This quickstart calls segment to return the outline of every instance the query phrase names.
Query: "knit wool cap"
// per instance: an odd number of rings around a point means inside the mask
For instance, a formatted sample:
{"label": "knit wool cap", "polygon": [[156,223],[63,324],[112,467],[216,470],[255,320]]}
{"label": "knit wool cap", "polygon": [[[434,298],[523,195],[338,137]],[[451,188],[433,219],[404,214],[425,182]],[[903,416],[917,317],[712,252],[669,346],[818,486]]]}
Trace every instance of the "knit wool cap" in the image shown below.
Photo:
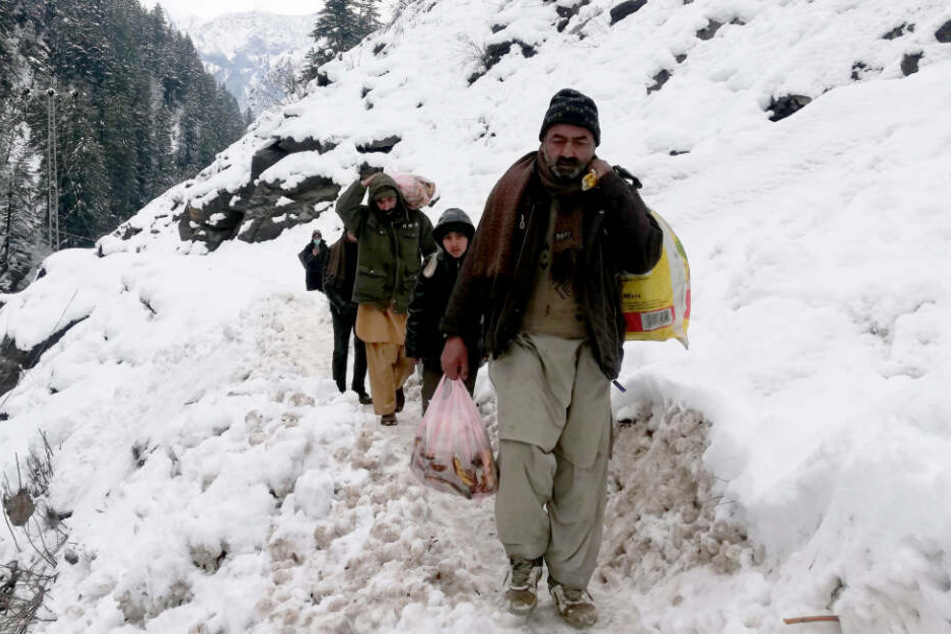
{"label": "knit wool cap", "polygon": [[397,192],[394,188],[385,186],[375,191],[372,197],[372,201],[377,201],[381,199],[389,197],[398,198]]}
{"label": "knit wool cap", "polygon": [[539,134],[539,140],[542,141],[548,129],[556,124],[567,124],[586,128],[592,133],[596,147],[600,142],[600,130],[597,106],[591,98],[571,88],[566,88],[559,91],[552,97]]}

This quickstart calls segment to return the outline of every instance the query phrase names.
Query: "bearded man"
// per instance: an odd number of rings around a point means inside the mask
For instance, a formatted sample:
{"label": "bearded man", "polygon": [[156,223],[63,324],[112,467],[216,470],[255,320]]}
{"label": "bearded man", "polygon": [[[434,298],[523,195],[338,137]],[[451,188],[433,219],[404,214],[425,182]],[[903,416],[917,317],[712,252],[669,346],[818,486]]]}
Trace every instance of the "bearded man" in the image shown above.
{"label": "bearded man", "polygon": [[[407,314],[411,294],[423,260],[436,250],[437,246],[432,236],[433,225],[425,214],[409,207],[396,181],[389,175],[377,172],[353,183],[338,199],[335,208],[346,229],[357,238],[357,269],[351,300],[358,304],[354,332],[365,344],[373,405],[382,425],[397,425],[396,413],[402,410],[405,401],[403,386],[415,367],[415,361],[404,356]],[[368,198],[367,204],[363,204],[364,197]]]}
{"label": "bearded man", "polygon": [[602,535],[608,462],[614,437],[609,388],[621,368],[625,327],[620,301],[619,273],[647,273],[661,257],[662,231],[633,187],[595,153],[601,139],[597,107],[591,98],[573,89],[562,89],[552,97],[538,136],[542,146],[513,163],[491,192],[440,328],[448,337],[440,361],[449,378],[465,377],[470,368],[465,340],[481,333],[484,351],[490,355],[489,374],[497,392],[500,484],[495,507],[498,534],[510,562],[504,600],[510,612],[523,615],[534,609],[543,563],[547,566],[549,590],[562,617],[576,628],[595,624],[599,614],[586,588],[596,565]]}

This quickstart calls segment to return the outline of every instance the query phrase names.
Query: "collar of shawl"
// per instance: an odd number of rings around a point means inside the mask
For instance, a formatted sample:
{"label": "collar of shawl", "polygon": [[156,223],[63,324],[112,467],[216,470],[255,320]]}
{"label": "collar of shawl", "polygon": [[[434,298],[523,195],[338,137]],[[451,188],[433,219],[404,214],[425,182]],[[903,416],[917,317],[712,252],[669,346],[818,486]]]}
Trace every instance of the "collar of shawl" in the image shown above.
{"label": "collar of shawl", "polygon": [[480,223],[464,265],[464,269],[471,269],[466,273],[478,277],[493,277],[508,274],[514,235],[519,222],[520,202],[528,187],[534,172],[537,152],[533,151],[523,156],[511,166],[495,185],[487,200]]}

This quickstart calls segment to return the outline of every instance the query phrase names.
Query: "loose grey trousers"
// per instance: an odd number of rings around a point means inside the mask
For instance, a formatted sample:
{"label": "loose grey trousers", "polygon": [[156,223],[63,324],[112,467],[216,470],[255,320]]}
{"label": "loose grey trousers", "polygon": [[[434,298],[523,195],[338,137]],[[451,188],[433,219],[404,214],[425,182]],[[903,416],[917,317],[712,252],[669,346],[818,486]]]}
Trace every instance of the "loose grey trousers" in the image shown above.
{"label": "loose grey trousers", "polygon": [[601,541],[606,494],[606,481],[613,421],[610,406],[609,381],[600,370],[590,347],[583,341],[520,332],[504,355],[490,363],[490,376],[497,393],[500,442],[499,453],[500,487],[496,497],[496,520],[500,539],[509,558],[545,559],[551,577],[569,587],[586,588],[596,565]]}

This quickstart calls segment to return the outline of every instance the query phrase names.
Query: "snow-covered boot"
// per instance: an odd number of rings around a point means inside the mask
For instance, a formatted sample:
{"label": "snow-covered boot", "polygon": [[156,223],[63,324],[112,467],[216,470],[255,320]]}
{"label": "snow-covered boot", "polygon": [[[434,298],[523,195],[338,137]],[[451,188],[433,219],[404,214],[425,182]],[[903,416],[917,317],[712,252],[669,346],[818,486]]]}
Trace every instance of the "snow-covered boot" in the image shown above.
{"label": "snow-covered boot", "polygon": [[505,607],[511,614],[523,615],[535,608],[537,601],[537,585],[542,573],[542,559],[532,560],[513,558],[509,561],[511,566],[506,580],[504,596]]}
{"label": "snow-covered boot", "polygon": [[553,581],[549,586],[550,593],[555,601],[559,614],[571,626],[580,629],[594,625],[598,619],[598,613],[591,597],[586,589],[570,588]]}

